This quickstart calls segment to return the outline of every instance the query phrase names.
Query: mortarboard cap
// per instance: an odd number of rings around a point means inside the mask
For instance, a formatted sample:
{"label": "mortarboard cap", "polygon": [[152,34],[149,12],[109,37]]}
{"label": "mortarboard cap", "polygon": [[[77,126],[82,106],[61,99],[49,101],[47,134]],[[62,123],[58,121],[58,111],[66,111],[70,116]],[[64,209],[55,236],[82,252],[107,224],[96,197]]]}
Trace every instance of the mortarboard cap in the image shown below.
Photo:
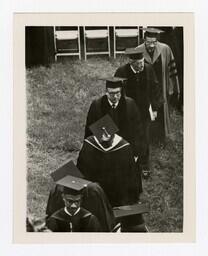
{"label": "mortarboard cap", "polygon": [[97,121],[90,126],[89,128],[95,137],[99,140],[101,140],[104,132],[108,137],[108,135],[111,136],[115,134],[119,129],[118,128],[109,115],[107,114]]}
{"label": "mortarboard cap", "polygon": [[124,78],[116,77],[109,77],[107,78],[103,78],[100,80],[105,80],[106,82],[106,88],[114,88],[123,87],[123,82],[128,79]]}
{"label": "mortarboard cap", "polygon": [[142,28],[143,31],[144,29],[145,35],[145,36],[152,37],[157,37],[159,34],[165,32],[163,30],[156,28],[152,27],[148,27],[146,28]]}
{"label": "mortarboard cap", "polygon": [[56,184],[59,185],[63,186],[63,189],[64,193],[68,193],[76,195],[77,194],[81,194],[83,189],[90,183],[92,182],[84,179],[82,174],[72,161],[69,161],[57,169],[55,172],[51,173],[51,176]]}
{"label": "mortarboard cap", "polygon": [[114,207],[113,209],[114,215],[116,219],[124,219],[126,217],[130,217],[138,215],[149,212],[149,205],[144,203],[143,204],[139,204],[127,205],[118,207]]}
{"label": "mortarboard cap", "polygon": [[128,48],[125,50],[125,54],[128,55],[129,58],[131,59],[138,60],[143,59],[143,51],[142,49],[134,48]]}
{"label": "mortarboard cap", "polygon": [[84,178],[83,174],[80,171],[73,162],[71,159],[70,161],[68,161],[61,165],[57,170],[52,173],[51,172],[51,176],[54,182],[59,181],[57,180],[61,179],[67,175],[69,175],[80,178]]}

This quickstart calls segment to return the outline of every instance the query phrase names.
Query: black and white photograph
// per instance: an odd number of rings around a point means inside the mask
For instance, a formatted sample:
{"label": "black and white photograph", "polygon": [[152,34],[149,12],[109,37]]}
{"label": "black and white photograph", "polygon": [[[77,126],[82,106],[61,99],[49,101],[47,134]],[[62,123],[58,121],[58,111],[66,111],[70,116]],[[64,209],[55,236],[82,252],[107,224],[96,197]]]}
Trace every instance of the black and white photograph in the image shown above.
{"label": "black and white photograph", "polygon": [[1,7],[2,22],[0,26],[1,35],[0,118],[1,206],[0,217],[1,223],[0,242],[1,254],[7,256],[88,255],[92,256],[117,255],[122,256],[133,255],[156,256],[205,256],[207,251],[208,225],[208,207],[206,196],[208,192],[207,149],[208,142],[206,112],[208,106],[207,67],[207,2],[203,0],[139,0],[106,0],[74,1],[62,0],[56,1],[42,0],[3,0]]}
{"label": "black and white photograph", "polygon": [[[192,240],[195,224],[186,226],[193,220],[194,211],[187,214],[187,207],[194,206],[194,192],[192,188],[194,174],[190,167],[188,179],[184,164],[187,159],[187,152],[184,148],[184,117],[186,109],[184,105],[184,74],[188,66],[183,53],[187,51],[187,35],[192,35],[183,22],[162,22],[162,14],[160,23],[136,22],[135,16],[131,23],[123,21],[119,23],[112,18],[110,24],[96,21],[92,24],[86,21],[76,22],[66,15],[63,22],[56,20],[38,23],[30,22],[16,23],[16,29],[19,33],[24,46],[24,56],[16,67],[17,74],[19,65],[24,65],[22,72],[24,85],[21,91],[23,104],[25,108],[24,119],[25,125],[18,129],[25,133],[25,145],[24,158],[18,158],[25,169],[25,182],[19,190],[25,192],[25,197],[15,197],[24,200],[25,207],[18,226],[31,240],[34,232],[41,240],[41,232],[54,236],[69,233],[68,238],[89,237],[91,242],[102,241],[102,234],[113,241],[114,237],[121,242],[125,240],[126,234],[130,242],[138,242],[148,238],[149,234],[158,234],[157,241],[162,237],[177,233],[180,240],[187,232]],[[18,168],[16,168],[14,182],[19,185]],[[193,200],[187,200],[187,191],[191,197],[193,192]],[[16,151],[15,159],[21,153]],[[20,201],[16,200],[15,205]]]}
{"label": "black and white photograph", "polygon": [[27,133],[27,231],[70,232],[183,232],[183,27],[165,26],[144,26],[140,25],[134,26],[25,26],[26,58]]}

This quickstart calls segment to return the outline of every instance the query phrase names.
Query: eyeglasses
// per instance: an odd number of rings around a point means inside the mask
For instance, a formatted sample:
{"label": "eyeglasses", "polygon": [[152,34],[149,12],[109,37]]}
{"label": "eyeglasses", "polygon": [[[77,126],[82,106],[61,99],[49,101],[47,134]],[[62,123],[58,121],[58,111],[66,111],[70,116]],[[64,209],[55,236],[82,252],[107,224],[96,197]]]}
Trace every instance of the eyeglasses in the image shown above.
{"label": "eyeglasses", "polygon": [[147,41],[146,39],[145,43],[148,45],[152,45],[150,44],[156,45],[157,44],[157,40],[151,41]]}
{"label": "eyeglasses", "polygon": [[108,89],[107,90],[107,94],[110,96],[115,96],[113,95],[120,96],[121,94],[121,90],[113,91],[112,91]]}
{"label": "eyeglasses", "polygon": [[121,92],[109,92],[107,93],[111,96],[120,96],[121,94]]}
{"label": "eyeglasses", "polygon": [[75,203],[76,204],[80,203],[80,199],[78,200],[74,200],[63,198],[63,199],[66,203],[71,204]]}

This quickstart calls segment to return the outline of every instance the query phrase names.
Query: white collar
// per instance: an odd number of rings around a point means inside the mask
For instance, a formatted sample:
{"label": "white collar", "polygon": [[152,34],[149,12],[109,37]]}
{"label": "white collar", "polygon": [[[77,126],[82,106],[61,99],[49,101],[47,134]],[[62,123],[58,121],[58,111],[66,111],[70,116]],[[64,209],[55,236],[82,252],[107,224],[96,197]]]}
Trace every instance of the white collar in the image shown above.
{"label": "white collar", "polygon": [[133,73],[138,74],[142,72],[143,70],[141,71],[137,71],[133,68],[131,64],[130,65],[131,70],[132,68]]}
{"label": "white collar", "polygon": [[76,212],[72,215],[72,214],[68,212],[67,207],[64,207],[64,209],[65,213],[69,215],[70,216],[74,216],[80,211],[80,207],[78,208]]}
{"label": "white collar", "polygon": [[[110,105],[112,108],[113,103],[107,98]],[[114,106],[115,109],[118,105],[119,103],[119,101],[115,103],[114,104],[115,108]]]}
{"label": "white collar", "polygon": [[107,148],[103,147],[96,137],[94,135],[94,138],[97,144],[101,147],[103,151],[109,151],[110,150],[118,144],[121,140],[122,139],[119,135],[115,134],[113,141],[111,146]]}
{"label": "white collar", "polygon": [[138,74],[136,73],[140,73],[136,71],[135,70],[132,66],[131,64],[130,67],[132,69],[133,73]]}

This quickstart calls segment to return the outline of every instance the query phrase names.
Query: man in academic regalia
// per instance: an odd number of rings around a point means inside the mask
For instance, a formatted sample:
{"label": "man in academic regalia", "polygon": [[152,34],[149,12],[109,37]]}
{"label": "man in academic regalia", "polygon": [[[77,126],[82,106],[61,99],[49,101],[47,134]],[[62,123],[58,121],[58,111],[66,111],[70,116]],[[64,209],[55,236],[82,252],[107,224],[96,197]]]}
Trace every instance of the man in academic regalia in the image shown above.
{"label": "man in academic regalia", "polygon": [[[56,185],[53,189],[51,189],[47,203],[46,212],[46,220],[47,224],[53,215],[52,219],[54,223],[54,217],[56,218],[57,214],[63,213],[63,209],[65,205],[63,194],[63,185],[60,185],[59,179],[66,176],[71,176],[69,183],[75,186],[77,183],[79,186],[80,182],[85,186],[82,191],[81,206],[82,211],[76,216],[80,218],[80,214],[87,211],[93,214],[98,220],[100,224],[100,232],[110,232],[114,229],[115,225],[115,220],[112,208],[102,188],[96,183],[90,181],[84,180],[84,176],[74,164],[72,161],[67,161],[54,172],[51,175]],[[80,233],[85,229],[81,228]],[[95,219],[93,216],[89,218]],[[71,194],[74,194],[73,190]],[[78,195],[80,197],[79,192]]]}
{"label": "man in academic regalia", "polygon": [[145,177],[149,175],[149,130],[150,120],[154,121],[157,115],[157,110],[161,100],[161,95],[158,89],[158,84],[153,68],[148,64],[144,63],[143,51],[133,48],[127,48],[125,53],[129,58],[129,62],[126,64],[118,68],[115,73],[115,76],[118,77],[126,78],[125,85],[125,92],[127,96],[133,98],[137,106],[140,113],[141,118],[140,118],[143,131],[144,131],[144,141],[145,149],[140,159],[140,163],[142,170],[143,174]]}
{"label": "man in academic regalia", "polygon": [[65,205],[65,207],[60,209],[50,216],[47,221],[47,226],[51,231],[56,232],[100,232],[101,228],[98,219],[91,213],[87,210],[81,207],[80,208],[81,200],[81,194],[79,193],[74,194],[72,191],[67,191],[65,188],[62,195]]}
{"label": "man in academic regalia", "polygon": [[106,115],[90,126],[91,131],[94,135],[90,136],[84,140],[84,143],[79,155],[77,162],[77,166],[83,174],[86,179],[99,183],[106,194],[112,206],[118,206],[127,204],[138,201],[139,195],[139,189],[141,193],[141,184],[138,183],[139,179],[131,147],[129,143],[117,134],[115,134],[118,130],[109,115]]}
{"label": "man in academic regalia", "polygon": [[[118,129],[109,115],[105,115],[89,127],[93,135],[88,137],[85,139],[77,161],[77,166],[87,179],[98,182],[103,189],[113,207],[133,204],[138,203],[140,194],[142,190],[141,185],[141,179],[137,170],[132,149],[129,143],[117,134]],[[141,214],[136,216],[125,219],[123,223],[121,222],[122,226],[121,230],[125,230],[127,232],[135,231],[133,232],[146,232],[144,221]]]}
{"label": "man in academic regalia", "polygon": [[100,224],[97,218],[92,213],[81,206],[82,195],[83,189],[87,186],[89,182],[88,182],[83,179],[78,178],[68,175],[64,176],[62,170],[60,170],[53,175],[56,176],[56,184],[62,187],[61,195],[64,203],[64,207],[57,210],[51,216],[47,218],[46,224],[49,229],[54,232],[100,232],[101,228]]}
{"label": "man in academic regalia", "polygon": [[124,96],[123,89],[123,81],[126,79],[114,77],[106,78],[106,95],[103,96],[93,101],[90,107],[87,117],[85,129],[85,138],[89,137],[92,133],[89,128],[91,124],[92,124],[104,116],[104,115],[109,114],[112,119],[118,128],[119,129],[118,134],[120,136],[130,143],[130,145],[132,148],[134,156],[141,158],[145,150],[144,137],[144,133],[142,125],[140,118],[140,114],[134,101],[134,100],[128,97]]}
{"label": "man in academic regalia", "polygon": [[170,123],[169,108],[168,101],[170,96],[174,94],[179,98],[180,92],[177,72],[175,60],[171,48],[166,44],[162,43],[158,41],[158,36],[162,31],[158,29],[149,27],[145,29],[144,38],[145,39],[144,43],[138,46],[137,49],[142,50],[144,53],[145,62],[151,64],[153,67],[157,77],[161,90],[162,90],[163,102],[158,110],[156,119],[153,124],[156,130],[153,130],[154,133],[152,137],[158,137],[159,141],[164,140],[170,133]]}

